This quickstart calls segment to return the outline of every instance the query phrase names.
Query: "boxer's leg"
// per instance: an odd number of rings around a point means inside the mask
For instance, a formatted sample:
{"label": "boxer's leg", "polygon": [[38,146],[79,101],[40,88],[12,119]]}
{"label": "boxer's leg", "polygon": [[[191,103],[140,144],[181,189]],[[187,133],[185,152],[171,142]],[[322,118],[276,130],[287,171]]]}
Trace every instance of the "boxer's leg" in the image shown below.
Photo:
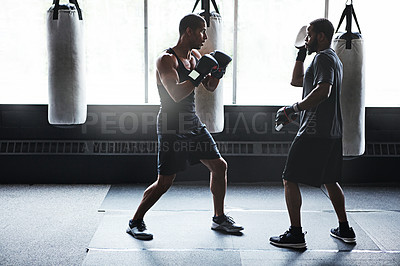
{"label": "boxer's leg", "polygon": [[303,231],[302,231],[300,217],[300,212],[302,201],[300,190],[298,184],[284,179],[283,181],[285,190],[285,195],[286,203],[290,219],[291,224],[290,228],[286,232],[279,236],[274,236],[270,238],[270,243],[277,246],[282,247],[296,248],[301,249],[306,248],[306,244]]}
{"label": "boxer's leg", "polygon": [[211,228],[214,230],[221,230],[230,233],[235,233],[240,231],[244,229],[242,225],[236,224],[232,218],[225,215],[224,212],[224,200],[226,192],[227,182],[227,164],[225,160],[221,157],[222,158],[206,160],[204,159],[200,161],[210,170],[210,189],[213,195],[214,209],[214,214],[212,226]]}
{"label": "boxer's leg", "polygon": [[349,226],[346,213],[345,206],[345,198],[342,189],[338,183],[333,183],[331,184],[324,184],[327,190],[331,201],[337,215],[339,223],[339,227],[330,229],[330,235],[343,241],[347,243],[356,243],[356,237],[353,229]]}
{"label": "boxer's leg", "polygon": [[145,190],[141,203],[140,203],[136,212],[133,217],[133,220],[143,219],[143,218],[146,213],[159,199],[165,192],[167,192],[170,187],[171,187],[176,176],[176,174],[172,174],[174,175],[158,175],[158,179],[151,185]]}
{"label": "boxer's leg", "polygon": [[287,207],[290,219],[291,225],[292,226],[297,227],[301,227],[301,216],[300,212],[302,204],[302,199],[300,190],[298,184],[284,179],[283,181],[284,185],[285,197]]}
{"label": "boxer's leg", "polygon": [[347,222],[347,218],[345,208],[345,200],[343,192],[339,184],[338,183],[335,183],[331,184],[325,184],[325,186],[327,190],[331,201],[338,218],[339,222]]}
{"label": "boxer's leg", "polygon": [[210,189],[213,195],[214,207],[214,215],[219,216],[224,214],[224,200],[226,192],[227,180],[227,162],[222,158],[217,159],[209,160],[200,160],[210,171]]}
{"label": "boxer's leg", "polygon": [[153,238],[153,234],[148,231],[145,224],[143,220],[145,214],[160,198],[171,186],[175,178],[176,174],[171,175],[159,175],[157,181],[148,187],[145,191],[141,202],[138,207],[136,212],[133,217],[133,219],[129,221],[129,225],[126,231],[129,234],[138,239],[145,240],[150,240]]}

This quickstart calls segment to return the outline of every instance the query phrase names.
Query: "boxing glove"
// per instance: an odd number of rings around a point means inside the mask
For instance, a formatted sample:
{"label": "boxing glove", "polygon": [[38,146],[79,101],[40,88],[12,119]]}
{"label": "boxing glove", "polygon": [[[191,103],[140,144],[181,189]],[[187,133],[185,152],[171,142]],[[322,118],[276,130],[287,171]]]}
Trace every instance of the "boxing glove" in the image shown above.
{"label": "boxing glove", "polygon": [[285,125],[297,119],[297,113],[301,111],[299,108],[299,107],[298,103],[296,103],[291,106],[286,106],[279,109],[276,114],[275,125],[275,127],[276,131],[280,131],[281,128]]}
{"label": "boxing glove", "polygon": [[218,79],[221,79],[225,73],[226,69],[226,68],[228,65],[232,60],[232,58],[226,54],[220,51],[217,50],[213,52],[210,55],[214,57],[217,62],[218,62],[219,66],[216,70],[211,73],[211,76]]}
{"label": "boxing glove", "polygon": [[218,69],[218,62],[211,56],[207,54],[206,54],[200,58],[195,67],[188,75],[189,79],[193,84],[196,88],[201,83],[206,76],[214,70]]}

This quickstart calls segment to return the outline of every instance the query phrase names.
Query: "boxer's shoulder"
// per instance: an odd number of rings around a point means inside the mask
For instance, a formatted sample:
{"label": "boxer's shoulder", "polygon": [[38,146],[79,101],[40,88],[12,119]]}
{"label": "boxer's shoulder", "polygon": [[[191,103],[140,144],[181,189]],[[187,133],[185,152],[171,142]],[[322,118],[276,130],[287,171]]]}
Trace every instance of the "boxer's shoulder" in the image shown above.
{"label": "boxer's shoulder", "polygon": [[158,58],[157,61],[157,65],[158,67],[165,66],[163,67],[171,66],[175,68],[178,66],[178,61],[176,57],[172,54],[167,52],[168,51],[164,51]]}
{"label": "boxer's shoulder", "polygon": [[201,56],[200,52],[196,49],[193,49],[191,50],[193,55],[198,59],[202,58],[201,57]]}
{"label": "boxer's shoulder", "polygon": [[314,61],[315,64],[330,64],[334,63],[335,59],[334,53],[328,50],[324,50],[316,54]]}

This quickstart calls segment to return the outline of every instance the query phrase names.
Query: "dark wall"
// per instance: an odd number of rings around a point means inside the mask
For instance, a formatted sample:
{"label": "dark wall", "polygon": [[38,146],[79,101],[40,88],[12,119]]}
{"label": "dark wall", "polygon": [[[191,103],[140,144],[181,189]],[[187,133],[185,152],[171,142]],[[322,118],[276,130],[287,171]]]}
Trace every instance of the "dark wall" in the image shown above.
{"label": "dark wall", "polygon": [[[156,130],[155,125],[158,106],[154,105],[132,106],[88,106],[88,120],[84,125],[64,128],[51,126],[47,121],[47,105],[0,105],[0,155],[1,183],[148,183],[156,179]],[[278,106],[225,106],[225,131],[213,135],[220,147],[221,152],[229,164],[228,179],[232,182],[252,182],[279,181],[285,161],[288,148],[297,130],[296,124],[292,124],[281,132],[275,132],[273,127],[274,116]],[[351,160],[347,158],[344,162],[343,172],[344,182],[398,182],[399,174],[396,167],[400,162],[400,108],[366,108],[366,139],[367,151],[365,155]],[[177,181],[200,180],[207,180],[209,175],[207,169],[201,165],[190,166],[185,172],[178,174]]]}

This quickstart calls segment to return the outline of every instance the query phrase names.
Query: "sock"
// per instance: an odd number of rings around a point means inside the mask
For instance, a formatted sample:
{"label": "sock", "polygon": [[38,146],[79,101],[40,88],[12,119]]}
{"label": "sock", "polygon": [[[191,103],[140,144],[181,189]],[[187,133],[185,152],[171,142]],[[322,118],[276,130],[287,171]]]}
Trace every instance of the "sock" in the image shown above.
{"label": "sock", "polygon": [[130,224],[134,225],[138,225],[142,220],[143,222],[143,219],[139,219],[135,220],[131,219],[133,220],[130,220]]}
{"label": "sock", "polygon": [[349,230],[349,226],[348,221],[344,221],[346,222],[339,222],[339,229],[341,230],[345,230],[345,231]]}
{"label": "sock", "polygon": [[219,223],[224,221],[225,219],[225,215],[222,215],[218,216],[214,216],[213,218],[214,222]]}
{"label": "sock", "polygon": [[302,234],[302,227],[300,227],[290,226],[290,231],[294,233],[295,234]]}

